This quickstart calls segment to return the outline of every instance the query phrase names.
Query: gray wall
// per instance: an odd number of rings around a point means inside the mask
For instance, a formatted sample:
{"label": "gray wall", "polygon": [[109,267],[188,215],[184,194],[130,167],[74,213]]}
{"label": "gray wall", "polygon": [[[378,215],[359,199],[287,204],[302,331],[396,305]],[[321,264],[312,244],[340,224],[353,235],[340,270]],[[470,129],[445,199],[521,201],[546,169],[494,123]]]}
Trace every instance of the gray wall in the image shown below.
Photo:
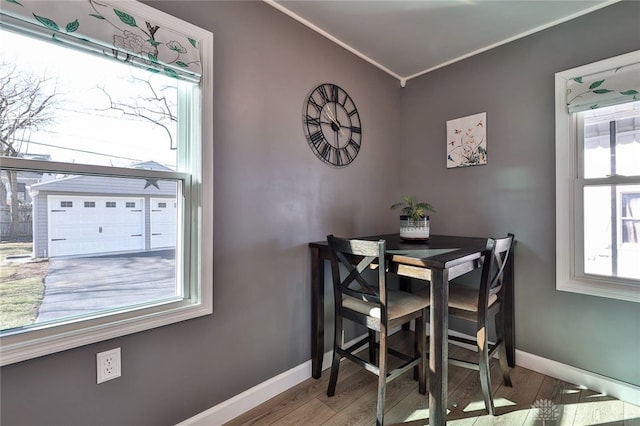
{"label": "gray wall", "polygon": [[[306,242],[323,239],[328,232],[354,235],[396,231],[396,218],[387,207],[403,193],[423,195],[439,209],[431,224],[435,233],[486,235],[515,231],[519,239],[517,269],[518,349],[640,385],[630,361],[639,352],[637,305],[558,292],[553,289],[554,242],[553,72],[637,48],[638,3],[615,5],[593,15],[494,50],[411,82],[402,90],[395,80],[261,2],[155,2],[153,6],[214,32],[214,109],[215,177],[214,236],[215,296],[214,315],[4,367],[1,371],[2,425],[164,425],[179,422],[309,359],[309,262]],[[322,165],[305,143],[301,125],[302,100],[316,84],[331,81],[346,89],[358,105],[363,123],[363,148],[355,162],[342,171]],[[489,165],[446,171],[444,159],[445,120],[481,111],[488,111]],[[100,385],[95,384],[95,353],[121,346],[123,377]],[[561,47],[571,47],[569,56],[560,55]]]}
{"label": "gray wall", "polygon": [[[214,315],[5,367],[1,371],[1,425],[150,425],[157,426],[177,423],[310,359],[310,298],[308,242],[324,239],[329,232],[346,235],[394,232],[397,218],[387,207],[400,196],[401,91],[396,80],[261,1],[149,2],[155,7],[212,31],[214,35],[214,195],[214,238],[215,290]],[[303,101],[314,86],[328,81],[343,87],[357,104],[363,124],[363,148],[353,163],[345,169],[335,169],[320,163],[305,141],[302,125]],[[96,386],[95,353],[116,347],[122,348],[122,377]]]}
{"label": "gray wall", "polygon": [[[441,69],[409,82],[403,93],[403,190],[410,192],[426,191],[429,199],[439,210],[431,219],[431,232],[458,235],[502,235],[513,231],[518,241],[516,251],[516,337],[517,349],[640,386],[640,307],[635,303],[555,291],[555,120],[554,73],[640,48],[640,1],[620,3]],[[488,165],[446,170],[446,120],[487,111]]]}

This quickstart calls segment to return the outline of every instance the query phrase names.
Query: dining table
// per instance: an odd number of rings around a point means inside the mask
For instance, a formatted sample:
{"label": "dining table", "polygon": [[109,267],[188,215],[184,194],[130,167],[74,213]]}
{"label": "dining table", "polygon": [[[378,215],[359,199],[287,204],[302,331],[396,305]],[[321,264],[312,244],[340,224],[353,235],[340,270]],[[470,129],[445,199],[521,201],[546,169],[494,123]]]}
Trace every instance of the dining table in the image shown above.
{"label": "dining table", "polygon": [[[431,300],[429,318],[429,372],[428,377],[429,425],[445,425],[447,408],[448,342],[448,301],[450,281],[480,267],[482,263],[482,253],[486,248],[487,238],[460,236],[434,235],[423,241],[408,241],[401,239],[399,234],[386,234],[352,238],[372,241],[385,240],[388,271],[398,275],[401,289],[409,289],[412,278],[429,283]],[[309,243],[311,258],[311,335],[312,377],[317,379],[321,377],[324,348],[325,261],[330,260],[327,240]],[[504,280],[511,280],[505,287],[505,345],[507,349],[507,362],[512,368],[515,364],[515,347],[514,298],[513,286],[514,274],[514,254],[509,257],[505,270]]]}

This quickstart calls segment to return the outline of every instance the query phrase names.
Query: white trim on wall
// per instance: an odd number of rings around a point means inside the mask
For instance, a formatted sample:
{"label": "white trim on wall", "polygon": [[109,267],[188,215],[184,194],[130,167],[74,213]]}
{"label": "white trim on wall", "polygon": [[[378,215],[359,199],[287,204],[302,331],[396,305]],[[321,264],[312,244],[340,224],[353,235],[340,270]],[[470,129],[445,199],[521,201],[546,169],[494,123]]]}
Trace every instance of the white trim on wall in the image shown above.
{"label": "white trim on wall", "polygon": [[582,16],[621,1],[622,0],[608,0],[567,16],[558,19],[520,33],[470,52],[465,53],[452,59],[415,73],[410,75],[402,76],[391,70],[391,69],[371,58],[349,44],[339,39],[313,23],[290,10],[286,7],[275,0],[262,0],[267,4],[287,15],[321,35],[395,78],[399,81],[401,87],[405,87],[407,82],[410,80],[436,70],[514,41]]}
{"label": "white trim on wall", "polygon": [[[175,426],[220,426],[256,407],[277,395],[312,377],[311,374],[311,360],[278,375],[247,390],[203,412],[180,423]],[[332,352],[328,352],[324,354],[322,370],[330,368],[332,357]]]}
{"label": "white trim on wall", "polygon": [[[557,290],[610,298],[640,303],[640,288],[636,280],[617,277],[606,277],[585,273],[582,265],[584,242],[580,234],[584,228],[582,221],[583,213],[582,202],[580,198],[582,189],[577,183],[580,165],[576,154],[578,147],[577,127],[575,114],[569,113],[567,106],[567,82],[573,79],[623,67],[640,62],[640,50],[631,52],[555,73],[555,124],[556,136],[555,149],[556,193],[556,286]],[[631,176],[608,177],[609,184],[624,183],[637,183],[637,177]]]}
{"label": "white trim on wall", "polygon": [[[207,410],[180,423],[175,426],[220,426],[256,407],[277,395],[310,378],[311,378],[311,360],[304,363],[253,387]],[[610,378],[522,351],[516,350],[517,365],[539,373],[587,388],[635,405],[640,399],[640,387]],[[323,370],[329,369],[332,358],[332,352],[326,352],[323,359]]]}

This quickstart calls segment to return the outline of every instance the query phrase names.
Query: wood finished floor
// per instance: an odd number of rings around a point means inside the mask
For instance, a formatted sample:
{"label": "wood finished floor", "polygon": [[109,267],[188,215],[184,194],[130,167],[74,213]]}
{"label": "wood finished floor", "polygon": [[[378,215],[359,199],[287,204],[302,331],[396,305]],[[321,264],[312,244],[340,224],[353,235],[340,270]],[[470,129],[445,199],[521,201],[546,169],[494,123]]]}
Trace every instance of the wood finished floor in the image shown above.
{"label": "wood finished floor", "polygon": [[[448,401],[448,425],[505,425],[509,426],[530,425],[559,425],[574,426],[601,425],[640,426],[640,406],[633,405],[518,366],[511,370],[512,388],[503,386],[497,360],[492,360],[492,382],[498,415],[493,418],[485,411],[477,372],[450,365],[449,370]],[[309,379],[229,422],[224,426],[257,425],[295,425],[366,426],[375,424],[376,386],[376,377],[351,362],[342,360],[335,396],[326,397],[329,371],[325,370],[320,379]],[[418,394],[418,386],[411,373],[406,373],[388,384],[385,411],[385,425],[415,426],[428,424],[428,396]],[[450,344],[449,355],[463,359],[475,359],[476,353]],[[549,403],[551,408],[556,413],[555,420],[542,422],[540,410],[531,406]]]}

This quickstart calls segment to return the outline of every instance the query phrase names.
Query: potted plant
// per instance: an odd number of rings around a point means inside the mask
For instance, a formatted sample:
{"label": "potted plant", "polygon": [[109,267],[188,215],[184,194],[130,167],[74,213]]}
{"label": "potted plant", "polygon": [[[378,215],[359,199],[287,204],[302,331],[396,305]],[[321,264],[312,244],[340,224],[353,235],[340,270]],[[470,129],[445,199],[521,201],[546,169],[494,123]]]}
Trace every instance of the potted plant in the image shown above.
{"label": "potted plant", "polygon": [[400,222],[400,237],[405,240],[412,241],[425,241],[429,239],[430,232],[429,225],[429,212],[435,212],[433,206],[425,202],[419,202],[415,196],[404,196],[402,201],[389,206],[391,210],[401,209]]}

